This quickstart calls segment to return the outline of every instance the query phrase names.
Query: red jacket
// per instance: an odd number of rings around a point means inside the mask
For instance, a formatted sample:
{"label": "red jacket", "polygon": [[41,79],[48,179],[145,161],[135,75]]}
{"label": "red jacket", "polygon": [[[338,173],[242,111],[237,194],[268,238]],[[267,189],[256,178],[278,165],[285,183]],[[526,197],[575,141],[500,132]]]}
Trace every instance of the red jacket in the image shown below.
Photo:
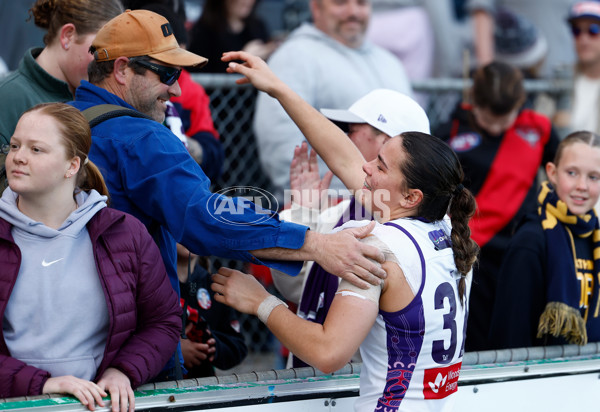
{"label": "red jacket", "polygon": [[[108,367],[116,368],[126,374],[134,389],[158,374],[174,352],[180,337],[181,323],[181,311],[177,297],[169,282],[159,250],[144,226],[132,216],[111,208],[103,208],[87,224],[94,251],[94,256],[106,299],[109,316],[109,331],[103,359],[98,369],[95,381],[99,379]],[[0,398],[41,394],[44,384],[50,376],[49,372],[31,366],[11,357],[0,327]],[[6,306],[16,280],[21,262],[21,253],[11,234],[11,224],[0,218],[0,310],[0,319],[3,319]]]}

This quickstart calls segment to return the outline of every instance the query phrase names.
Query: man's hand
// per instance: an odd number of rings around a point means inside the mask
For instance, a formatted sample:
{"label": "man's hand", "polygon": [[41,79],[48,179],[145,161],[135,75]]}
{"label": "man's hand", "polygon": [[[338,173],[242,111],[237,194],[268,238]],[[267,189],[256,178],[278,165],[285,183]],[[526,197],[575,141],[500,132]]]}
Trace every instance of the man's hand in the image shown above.
{"label": "man's hand", "polygon": [[99,387],[110,394],[111,400],[111,408],[112,412],[133,412],[135,408],[135,396],[133,392],[129,378],[122,372],[114,368],[108,368],[103,374],[101,378],[98,382]]}
{"label": "man's hand", "polygon": [[[316,261],[327,271],[348,281],[358,287],[365,289],[369,287],[368,283],[378,286],[387,275],[380,265],[385,261],[383,253],[376,247],[361,243],[358,239],[365,237],[372,231],[375,225],[374,221],[363,227],[348,229],[332,234],[321,234],[310,230],[306,232],[304,244],[300,249],[270,248],[250,251],[254,256],[263,259]],[[236,299],[232,301],[224,301],[222,297],[215,296],[216,300],[231,306],[244,313],[255,314],[252,310],[256,310],[262,299],[258,303],[254,302],[247,302],[243,294],[244,288],[235,286]],[[235,283],[249,283],[245,286],[254,286],[250,280],[243,281],[236,276],[230,276]],[[214,274],[212,288],[215,292],[222,293],[215,288],[215,283],[223,283],[226,279],[216,278]],[[269,294],[264,290],[263,300]],[[259,287],[263,287],[254,279]],[[256,307],[251,306],[255,303]]]}
{"label": "man's hand", "polygon": [[304,141],[301,146],[294,149],[294,156],[290,168],[290,187],[292,194],[292,201],[301,206],[313,209],[323,210],[328,207],[326,193],[330,185],[333,175],[332,171],[328,171],[322,179],[320,178],[316,152],[312,150],[308,154],[308,144]]}
{"label": "man's hand", "polygon": [[93,382],[71,376],[50,377],[44,384],[42,391],[43,394],[55,393],[68,394],[75,396],[79,401],[91,411],[94,411],[96,403],[103,408],[104,404],[102,397],[106,397],[107,393],[98,385]]}
{"label": "man's hand", "polygon": [[365,289],[369,287],[368,283],[378,286],[387,275],[381,266],[385,259],[383,253],[374,246],[364,244],[357,240],[367,236],[374,228],[376,222],[371,222],[367,225],[362,227],[343,230],[332,234],[324,235],[308,231],[307,236],[320,238],[315,243],[317,257],[315,261],[321,265],[326,271],[348,281],[358,287]]}

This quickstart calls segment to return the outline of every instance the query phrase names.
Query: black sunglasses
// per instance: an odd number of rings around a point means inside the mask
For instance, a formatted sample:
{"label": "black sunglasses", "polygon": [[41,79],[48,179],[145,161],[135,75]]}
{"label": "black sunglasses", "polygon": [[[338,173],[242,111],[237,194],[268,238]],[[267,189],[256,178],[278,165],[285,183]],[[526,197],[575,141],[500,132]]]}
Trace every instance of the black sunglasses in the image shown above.
{"label": "black sunglasses", "polygon": [[[600,34],[600,25],[595,23],[593,23],[588,26],[587,31],[586,31],[589,36],[594,37]],[[579,27],[575,25],[571,25],[571,30],[574,37],[579,37],[584,30],[583,30]]]}
{"label": "black sunglasses", "polygon": [[158,75],[161,82],[169,86],[173,85],[177,81],[181,74],[182,70],[174,67],[165,66],[155,63],[144,60],[133,60],[134,63],[152,71]]}

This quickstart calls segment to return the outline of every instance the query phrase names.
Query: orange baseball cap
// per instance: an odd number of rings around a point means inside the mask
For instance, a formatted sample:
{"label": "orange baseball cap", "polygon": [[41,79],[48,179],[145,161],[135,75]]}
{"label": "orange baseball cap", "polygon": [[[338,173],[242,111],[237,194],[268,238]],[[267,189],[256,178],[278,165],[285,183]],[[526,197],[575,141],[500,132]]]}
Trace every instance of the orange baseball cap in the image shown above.
{"label": "orange baseball cap", "polygon": [[92,48],[95,49],[94,56],[96,61],[100,62],[114,60],[120,57],[134,57],[146,55],[164,63],[182,67],[195,66],[204,66],[208,60],[204,57],[197,55],[179,47],[170,24],[167,19],[156,13],[146,10],[126,10],[125,12],[109,21],[100,29],[92,43]]}

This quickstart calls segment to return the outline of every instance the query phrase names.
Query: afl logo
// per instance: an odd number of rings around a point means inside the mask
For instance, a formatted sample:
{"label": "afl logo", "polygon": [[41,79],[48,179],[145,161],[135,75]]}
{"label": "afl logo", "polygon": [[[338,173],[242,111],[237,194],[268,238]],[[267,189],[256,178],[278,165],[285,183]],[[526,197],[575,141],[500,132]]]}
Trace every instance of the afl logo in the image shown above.
{"label": "afl logo", "polygon": [[[260,188],[249,186],[233,186],[235,187],[226,188],[212,194],[207,203],[207,212],[214,218],[225,224],[242,226],[259,224],[275,216],[279,207],[277,199],[269,192]],[[244,219],[242,216],[246,214],[246,208],[255,212],[250,220]]]}
{"label": "afl logo", "polygon": [[468,151],[476,147],[480,144],[481,140],[481,136],[476,133],[463,133],[455,136],[450,140],[449,144],[455,152],[463,152]]}

